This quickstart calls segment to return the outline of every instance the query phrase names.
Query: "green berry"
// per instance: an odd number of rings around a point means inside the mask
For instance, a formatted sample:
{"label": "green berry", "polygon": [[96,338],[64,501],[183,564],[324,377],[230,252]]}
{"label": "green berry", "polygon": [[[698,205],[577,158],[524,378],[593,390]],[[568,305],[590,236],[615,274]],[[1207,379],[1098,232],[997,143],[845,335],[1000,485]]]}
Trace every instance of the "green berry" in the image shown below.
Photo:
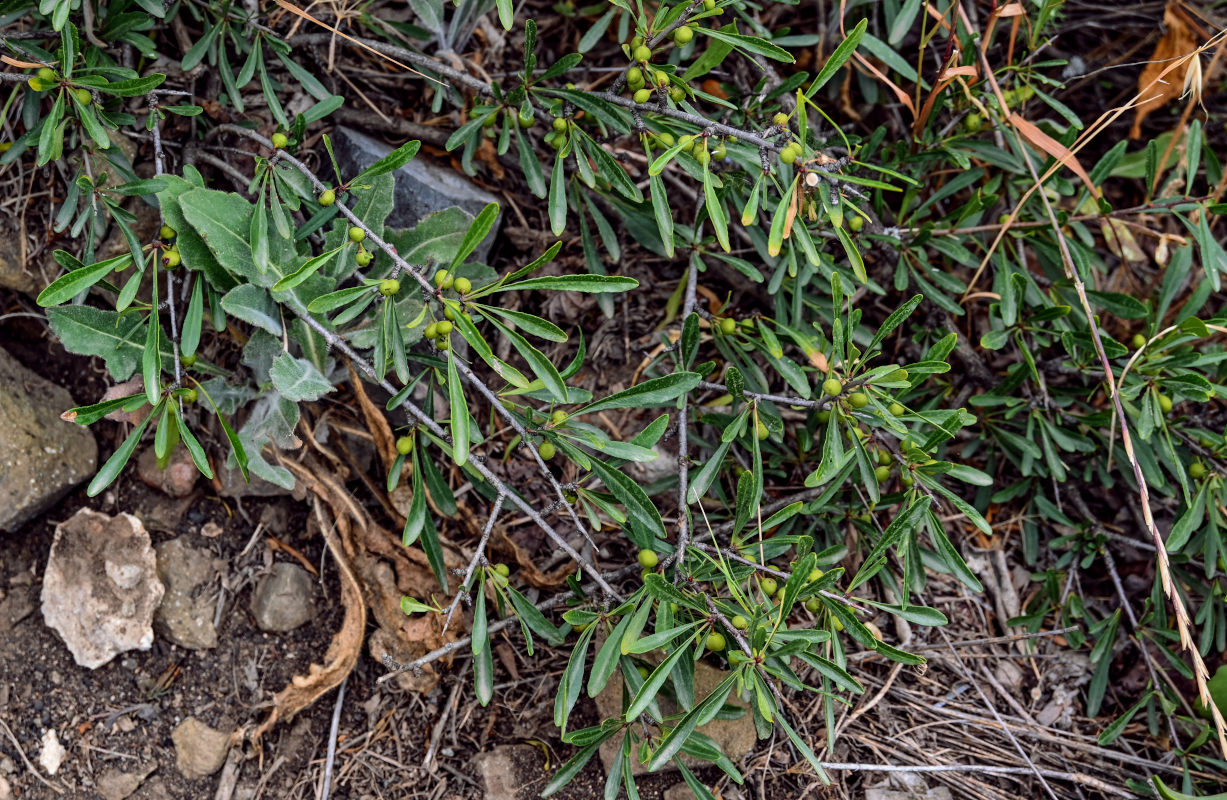
{"label": "green berry", "polygon": [[893,462],[893,458],[890,452],[884,449],[881,449],[876,451],[876,458],[879,466],[890,466]]}
{"label": "green berry", "polygon": [[1147,342],[1147,337],[1142,334],[1135,334],[1132,338],[1132,344],[1135,349],[1139,349],[1145,346]]}
{"label": "green berry", "polygon": [[630,47],[632,51],[637,48],[644,45],[646,41],[645,37],[637,35],[633,37],[630,43]]}
{"label": "green berry", "polygon": [[765,440],[770,436],[770,432],[766,425],[759,419],[756,424],[756,436],[760,441]]}
{"label": "green berry", "polygon": [[982,129],[984,120],[981,114],[972,112],[964,120],[964,125],[966,130],[970,132],[976,132]]}
{"label": "green berry", "polygon": [[1195,480],[1199,480],[1206,476],[1207,470],[1205,466],[1200,462],[1193,462],[1188,468],[1188,475]]}
{"label": "green berry", "polygon": [[518,117],[518,121],[521,128],[531,128],[535,121],[535,115],[530,111],[526,114],[524,110],[520,110]]}
{"label": "green berry", "polygon": [[197,390],[193,388],[189,388],[183,392],[180,396],[184,403],[195,403],[198,398],[198,394]]}
{"label": "green berry", "polygon": [[722,161],[727,155],[727,149],[725,144],[721,142],[712,150],[712,157],[718,161]]}
{"label": "green berry", "polygon": [[1160,394],[1158,397],[1158,401],[1161,411],[1166,414],[1171,412],[1173,408],[1173,402],[1170,396]]}
{"label": "green berry", "polygon": [[793,149],[792,145],[788,145],[779,151],[779,158],[781,162],[787,165],[791,165],[795,163],[799,157],[799,153]]}
{"label": "green berry", "polygon": [[718,632],[712,632],[706,637],[705,645],[707,650],[713,652],[719,652],[724,650],[726,646],[726,641],[724,636]]}
{"label": "green berry", "polygon": [[889,412],[894,416],[901,416],[907,412],[903,405],[897,402],[892,402],[888,408]]}
{"label": "green berry", "polygon": [[667,132],[664,132],[657,134],[657,138],[664,147],[672,147],[676,142],[676,141],[673,135]]}
{"label": "green berry", "polygon": [[907,370],[902,368],[900,368],[888,374],[887,379],[893,382],[906,382],[909,380],[910,376]]}
{"label": "green berry", "polygon": [[816,597],[810,597],[804,604],[806,609],[812,613],[818,612],[821,607],[821,601]]}
{"label": "green berry", "polygon": [[634,102],[640,104],[646,103],[650,101],[652,97],[652,90],[645,88],[634,91],[633,98]]}
{"label": "green berry", "polygon": [[815,415],[819,423],[825,424],[830,421],[831,416],[831,412],[828,410],[821,410]]}
{"label": "green berry", "polygon": [[435,339],[435,348],[442,351],[450,349],[450,340],[446,337],[441,336]]}
{"label": "green berry", "polygon": [[759,584],[762,591],[766,596],[773,596],[776,592],[778,588],[778,582],[773,578],[767,577],[760,580]]}
{"label": "green berry", "polygon": [[735,615],[730,621],[733,627],[738,630],[746,630],[748,627],[748,621],[743,615]]}
{"label": "green berry", "polygon": [[449,275],[444,281],[441,288],[445,290],[453,288],[455,282],[455,278],[453,276]]}
{"label": "green berry", "polygon": [[454,281],[453,287],[457,293],[464,295],[469,293],[472,289],[472,285],[470,279],[463,277],[457,277]]}
{"label": "green berry", "polygon": [[561,133],[567,131],[568,124],[566,119],[559,117],[555,117],[552,122],[552,126],[554,131]]}
{"label": "green berry", "polygon": [[499,575],[504,578],[509,577],[510,571],[508,565],[503,563],[499,563],[494,566],[494,571]]}
{"label": "green berry", "polygon": [[333,205],[335,202],[335,191],[332,189],[326,189],[319,196],[318,201],[321,206],[327,207]]}
{"label": "green berry", "polygon": [[284,134],[279,132],[273,134],[271,138],[272,146],[276,149],[284,149],[288,144],[288,137]]}
{"label": "green berry", "polygon": [[181,261],[180,253],[175,248],[164,250],[161,261],[163,265],[166,269],[173,269],[180,265]]}
{"label": "green berry", "polygon": [[543,460],[549,460],[553,458],[557,452],[554,444],[548,441],[544,441],[538,448],[538,452]]}
{"label": "green berry", "polygon": [[449,305],[445,305],[443,311],[444,316],[446,320],[453,321],[456,319],[456,313],[454,309]]}
{"label": "green berry", "polygon": [[869,404],[869,398],[865,393],[859,392],[854,392],[848,398],[849,402],[853,407],[858,409],[863,408]]}
{"label": "green berry", "polygon": [[864,218],[858,215],[854,215],[848,220],[849,228],[854,232],[858,232],[863,229],[865,222]]}
{"label": "green berry", "polygon": [[198,359],[195,353],[183,355],[180,359],[180,363],[185,367],[190,367],[194,365]]}
{"label": "green berry", "polygon": [[699,164],[705,166],[710,162],[711,156],[709,151],[704,147],[696,149],[693,156]]}
{"label": "green berry", "polygon": [[812,583],[820,579],[824,575],[824,571],[815,567],[811,571],[808,577],[807,582]]}
{"label": "green berry", "polygon": [[355,257],[356,263],[360,266],[364,267],[369,266],[373,259],[373,254],[369,251],[363,250],[359,250]]}
{"label": "green berry", "polygon": [[772,120],[773,124],[778,127],[785,128],[789,125],[790,118],[788,114],[781,112],[774,114]]}
{"label": "green berry", "polygon": [[48,67],[42,67],[37,70],[36,74],[39,79],[45,83],[55,83],[57,76],[54,70]]}
{"label": "green berry", "polygon": [[446,269],[440,269],[435,273],[433,278],[434,282],[437,287],[442,287],[450,275]]}
{"label": "green berry", "polygon": [[703,0],[703,6],[705,11],[713,11],[716,7],[716,0]]}
{"label": "green berry", "polygon": [[450,334],[454,329],[454,324],[450,321],[445,320],[437,322],[437,336],[441,337],[450,335]]}
{"label": "green berry", "polygon": [[413,446],[413,438],[409,436],[401,436],[396,441],[395,445],[397,453],[403,456],[407,456],[412,452]]}
{"label": "green berry", "polygon": [[722,333],[726,335],[732,335],[736,332],[738,327],[737,322],[733,317],[727,317],[719,320],[719,326]]}
{"label": "green berry", "polygon": [[822,387],[824,394],[834,397],[840,395],[843,391],[843,383],[836,378],[829,378],[824,381]]}
{"label": "green berry", "polygon": [[432,322],[425,327],[423,334],[426,339],[433,339],[437,337],[439,322]]}
{"label": "green berry", "polygon": [[628,85],[634,88],[644,85],[645,81],[644,75],[642,69],[636,65],[628,69],[626,77]]}
{"label": "green berry", "polygon": [[676,45],[680,46],[684,46],[690,42],[693,38],[694,34],[693,30],[687,26],[681,26],[673,32],[673,38]]}
{"label": "green berry", "polygon": [[392,296],[398,293],[400,288],[400,284],[398,280],[394,279],[383,279],[379,285],[379,292],[385,296]]}
{"label": "green berry", "polygon": [[650,61],[652,56],[652,50],[645,45],[641,44],[634,49],[633,55],[635,61],[642,62]]}
{"label": "green berry", "polygon": [[348,235],[350,240],[354,242],[362,242],[366,237],[365,229],[355,226],[349,229]]}
{"label": "green berry", "polygon": [[680,86],[672,86],[669,91],[670,97],[675,103],[680,103],[686,98],[686,91]]}
{"label": "green berry", "polygon": [[557,409],[552,412],[550,421],[553,426],[557,426],[565,423],[569,416],[566,412],[560,409]]}
{"label": "green berry", "polygon": [[171,227],[165,224],[161,226],[159,234],[161,239],[166,240],[171,240],[175,238],[177,232]]}
{"label": "green berry", "polygon": [[34,75],[27,80],[27,84],[32,91],[39,92],[46,91],[50,85]]}
{"label": "green berry", "polygon": [[658,70],[653,73],[653,80],[656,86],[664,88],[669,85],[670,81],[668,73]]}
{"label": "green berry", "polygon": [[638,554],[638,562],[641,567],[645,569],[653,569],[658,565],[659,561],[658,554],[654,551],[650,549],[641,549]]}
{"label": "green berry", "polygon": [[891,470],[889,466],[880,466],[875,469],[875,477],[879,483],[884,483],[890,478]]}
{"label": "green berry", "polygon": [[93,95],[88,89],[82,88],[74,89],[75,98],[83,105],[90,105],[93,101]]}

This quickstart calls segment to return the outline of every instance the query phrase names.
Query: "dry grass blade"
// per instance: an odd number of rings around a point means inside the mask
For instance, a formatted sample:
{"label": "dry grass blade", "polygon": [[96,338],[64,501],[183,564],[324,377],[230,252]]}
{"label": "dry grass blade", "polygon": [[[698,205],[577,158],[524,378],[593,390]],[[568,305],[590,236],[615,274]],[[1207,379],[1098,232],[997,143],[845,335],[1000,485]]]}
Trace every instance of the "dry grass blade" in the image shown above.
{"label": "dry grass blade", "polygon": [[313,16],[304,10],[284,0],[275,0],[276,4],[286,10],[321,27],[350,42],[409,72],[443,85],[444,83],[409,66],[376,49],[369,46],[357,39],[344,33],[335,27]]}

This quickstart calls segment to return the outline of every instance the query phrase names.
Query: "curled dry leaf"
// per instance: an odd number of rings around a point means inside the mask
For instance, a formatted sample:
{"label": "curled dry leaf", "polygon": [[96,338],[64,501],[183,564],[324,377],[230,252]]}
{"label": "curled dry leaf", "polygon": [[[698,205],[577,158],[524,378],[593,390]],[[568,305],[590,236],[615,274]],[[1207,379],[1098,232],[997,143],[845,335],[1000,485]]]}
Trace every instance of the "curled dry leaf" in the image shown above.
{"label": "curled dry leaf", "polygon": [[1168,2],[1164,14],[1164,33],[1138,79],[1138,89],[1141,99],[1136,105],[1134,122],[1129,135],[1131,139],[1140,138],[1142,122],[1154,111],[1164,106],[1182,94],[1190,59],[1184,59],[1197,49],[1197,36],[1178,11],[1176,2]]}

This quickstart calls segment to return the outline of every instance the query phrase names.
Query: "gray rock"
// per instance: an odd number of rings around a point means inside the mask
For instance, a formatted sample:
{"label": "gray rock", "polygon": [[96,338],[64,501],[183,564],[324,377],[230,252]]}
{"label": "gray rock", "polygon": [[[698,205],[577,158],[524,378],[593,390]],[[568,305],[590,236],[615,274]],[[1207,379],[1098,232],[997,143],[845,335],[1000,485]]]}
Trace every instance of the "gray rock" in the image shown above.
{"label": "gray rock", "polygon": [[105,800],[125,800],[135,792],[149,775],[157,769],[157,763],[151,763],[132,773],[124,772],[116,768],[110,768],[98,778],[96,788]]}
{"label": "gray rock", "polygon": [[256,624],[261,630],[278,633],[288,632],[310,620],[314,614],[314,587],[312,578],[302,567],[286,562],[276,562],[270,572],[262,579],[253,593],[251,607]]}
{"label": "gray rock", "polygon": [[92,433],[85,427],[60,419],[60,414],[76,405],[66,390],[42,378],[24,367],[0,348],[0,531],[12,531],[51,506],[78,484],[92,476],[97,466],[97,447]]}
{"label": "gray rock", "polygon": [[145,483],[171,497],[182,498],[191,494],[200,475],[186,446],[176,448],[171,454],[165,469],[159,468],[155,449],[152,445],[141,454],[138,463],[138,474]]}
{"label": "gray rock", "polygon": [[[475,217],[488,203],[498,202],[498,198],[475,184],[453,169],[433,163],[425,156],[421,154],[395,172],[394,207],[385,224],[392,229],[411,228],[428,215],[457,206]],[[337,127],[333,143],[339,165],[346,177],[351,177],[391,152],[395,148],[346,127]],[[502,219],[501,212],[491,231],[476,249],[473,258],[485,263]]]}
{"label": "gray rock", "polygon": [[189,717],[178,724],[172,733],[172,738],[175,747],[177,767],[184,776],[190,779],[204,778],[216,772],[224,764],[230,745],[230,735],[214,729],[193,717]]}
{"label": "gray rock", "polygon": [[174,643],[193,650],[213,648],[217,643],[217,634],[213,622],[214,607],[210,599],[209,589],[215,575],[212,552],[194,548],[187,544],[185,536],[157,544],[157,571],[167,590],[155,616],[158,632]]}
{"label": "gray rock", "polygon": [[[520,791],[526,782],[518,775],[520,771],[517,765],[536,763],[540,761],[540,755],[535,752],[533,746],[522,745],[501,745],[488,752],[479,753],[474,759],[484,787],[486,800],[513,800],[521,796]],[[535,797],[535,793],[530,792],[526,793]]]}
{"label": "gray rock", "polygon": [[[697,729],[713,739],[724,754],[737,764],[753,750],[757,736],[748,704],[731,692],[725,703],[746,709],[746,713],[735,719],[716,719]],[[595,700],[602,719],[620,716],[622,712],[622,681],[616,673]],[[700,661],[695,666],[694,679],[695,701],[699,702],[710,694],[727,673]],[[599,753],[607,774],[616,757],[622,737],[612,737],[601,746]],[[678,711],[663,694],[658,700],[663,714],[670,715]],[[632,773],[638,775],[648,773],[647,767],[636,759],[632,762]],[[684,755],[681,760],[689,766],[703,766],[709,764]],[[671,765],[663,769],[672,769]]]}
{"label": "gray rock", "polygon": [[138,518],[126,513],[113,517],[88,509],[82,509],[56,528],[42,587],[42,610],[46,624],[60,634],[79,665],[93,669],[105,664],[117,654],[135,649],[148,650],[153,641],[152,618],[165,590],[157,576],[154,552],[150,545],[150,537]]}

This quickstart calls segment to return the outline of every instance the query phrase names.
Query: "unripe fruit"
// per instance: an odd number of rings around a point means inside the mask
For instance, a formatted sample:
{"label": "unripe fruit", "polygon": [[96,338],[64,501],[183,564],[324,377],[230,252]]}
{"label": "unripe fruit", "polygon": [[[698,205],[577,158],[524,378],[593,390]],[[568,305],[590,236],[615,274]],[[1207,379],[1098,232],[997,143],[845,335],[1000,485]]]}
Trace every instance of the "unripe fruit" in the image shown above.
{"label": "unripe fruit", "polygon": [[456,318],[456,313],[454,309],[450,306],[445,306],[443,312],[445,319],[453,322]]}
{"label": "unripe fruit", "polygon": [[710,11],[715,10],[716,6],[716,0],[703,0],[703,6],[705,11]]}
{"label": "unripe fruit", "polygon": [[669,92],[671,98],[675,103],[679,103],[685,99],[686,93],[682,87],[678,86],[673,86]]}
{"label": "unripe fruit", "polygon": [[564,410],[559,409],[552,412],[551,417],[551,424],[555,426],[563,424],[567,420],[569,415]]}
{"label": "unripe fruit", "polygon": [[694,135],[684,135],[679,139],[679,143],[683,151],[690,152],[694,146],[696,138]]}
{"label": "unripe fruit", "polygon": [[820,579],[824,574],[823,570],[814,567],[811,571],[807,579],[810,584]]}
{"label": "unripe fruit", "polygon": [[93,94],[87,89],[79,88],[73,91],[77,100],[83,105],[90,105],[93,101]]}
{"label": "unripe fruit", "polygon": [[319,196],[318,201],[321,206],[327,207],[333,205],[335,202],[335,191],[332,189],[326,189]]}
{"label": "unripe fruit", "polygon": [[849,228],[854,232],[858,232],[863,229],[865,222],[864,218],[858,215],[850,217],[849,222]]}
{"label": "unripe fruit", "polygon": [[470,279],[463,277],[455,278],[453,286],[456,292],[463,295],[468,294],[472,289],[472,285]]}
{"label": "unripe fruit", "polygon": [[402,436],[397,439],[395,445],[397,453],[403,456],[407,456],[412,452],[413,446],[413,439],[409,436]]}
{"label": "unripe fruit", "polygon": [[782,127],[787,127],[789,123],[789,115],[780,111],[773,116],[772,121],[775,126]]}
{"label": "unripe fruit", "polygon": [[566,131],[568,124],[565,118],[557,117],[553,119],[552,124],[553,130],[560,133]]}
{"label": "unripe fruit", "polygon": [[832,396],[839,396],[843,391],[843,383],[836,378],[828,378],[823,383],[822,388],[825,395]]}
{"label": "unripe fruit", "polygon": [[766,425],[760,420],[756,424],[756,436],[760,441],[765,440],[770,436],[770,432]]}
{"label": "unripe fruit", "polygon": [[371,252],[364,250],[359,250],[355,257],[356,263],[360,266],[365,267],[369,265],[373,259],[373,255]]}
{"label": "unripe fruit", "polygon": [[867,395],[861,392],[855,392],[850,395],[848,399],[852,407],[859,409],[868,405],[869,399]]}
{"label": "unripe fruit", "polygon": [[673,36],[674,42],[679,46],[683,46],[687,44],[693,39],[694,33],[690,27],[686,26],[681,26],[674,31]]}
{"label": "unripe fruit", "polygon": [[743,615],[736,615],[730,620],[733,627],[738,630],[746,630],[748,627],[748,621]]}
{"label": "unripe fruit", "polygon": [[444,320],[437,323],[437,334],[439,337],[450,335],[454,328],[454,324],[450,321]]}
{"label": "unripe fruit", "polygon": [[879,483],[883,483],[890,479],[891,470],[889,466],[880,466],[875,469],[875,477]]}
{"label": "unripe fruit", "polygon": [[438,322],[432,322],[426,326],[423,334],[425,338],[430,339],[436,338],[438,334]]}
{"label": "unripe fruit", "polygon": [[538,448],[538,452],[543,460],[549,460],[553,458],[557,452],[554,444],[548,441],[544,441]]}
{"label": "unripe fruit", "polygon": [[633,37],[630,43],[630,47],[632,51],[637,48],[644,45],[646,41],[645,37],[637,35],[638,36]]}
{"label": "unripe fruit", "polygon": [[168,269],[173,269],[181,264],[181,257],[178,251],[174,249],[168,249],[163,252],[161,261],[164,267]]}
{"label": "unripe fruit", "polygon": [[183,355],[180,359],[180,363],[185,367],[190,367],[194,365],[197,361],[197,357],[195,353],[187,355]]}
{"label": "unripe fruit", "polygon": [[773,596],[776,592],[778,588],[778,582],[773,578],[768,577],[761,579],[759,584],[763,593],[768,596]]}
{"label": "unripe fruit", "polygon": [[435,345],[436,349],[443,351],[448,350],[450,346],[450,339],[441,336],[435,339]]}
{"label": "unripe fruit", "polygon": [[42,92],[49,88],[50,85],[35,76],[27,79],[27,84],[31,90],[38,92]]}
{"label": "unripe fruit", "polygon": [[508,565],[503,563],[499,563],[494,566],[494,571],[499,575],[504,578],[509,577],[510,571]]}
{"label": "unripe fruit", "polygon": [[639,675],[641,679],[645,679],[649,676],[650,672],[645,666],[641,665],[637,665],[636,670]]}
{"label": "unripe fruit", "polygon": [[441,288],[445,290],[450,289],[454,286],[455,278],[450,275],[443,281]]}
{"label": "unripe fruit", "polygon": [[184,403],[195,403],[198,398],[198,394],[197,389],[189,388],[180,395],[181,398]]}
{"label": "unripe fruit", "polygon": [[1166,414],[1171,412],[1173,408],[1173,401],[1169,396],[1161,394],[1158,397],[1158,401],[1161,411]]}
{"label": "unripe fruit", "polygon": [[676,142],[676,141],[673,135],[667,132],[657,134],[657,138],[660,142],[660,143],[666,147],[672,147]]}
{"label": "unripe fruit", "polygon": [[176,231],[168,225],[162,225],[162,226],[159,232],[160,237],[164,240],[170,240],[176,237]]}
{"label": "unripe fruit", "polygon": [[900,416],[907,412],[903,405],[897,402],[893,402],[889,405],[888,409],[891,414],[895,416]]}
{"label": "unripe fruit", "polygon": [[1206,476],[1207,470],[1205,466],[1200,462],[1193,462],[1188,468],[1188,473],[1191,478],[1198,480]]}
{"label": "unripe fruit", "polygon": [[737,321],[729,316],[718,321],[721,332],[727,335],[731,335],[735,333],[737,329]]}
{"label": "unripe fruit", "polygon": [[627,71],[627,83],[633,88],[637,88],[637,86],[641,86],[646,82],[642,70],[636,66],[632,66]]}
{"label": "unripe fruit", "polygon": [[55,71],[48,67],[42,67],[37,70],[36,75],[42,82],[50,84],[54,82],[57,78]]}
{"label": "unripe fruit", "polygon": [[654,551],[650,549],[641,549],[638,554],[638,564],[645,569],[653,569],[658,565],[659,561],[658,554]]}
{"label": "unripe fruit", "polygon": [[816,415],[817,421],[824,424],[830,421],[831,416],[831,412],[828,410],[820,410]]}
{"label": "unripe fruit", "polygon": [[724,636],[718,632],[713,632],[708,635],[705,643],[706,649],[713,652],[719,652],[724,650],[726,646],[726,641]]}
{"label": "unripe fruit", "polygon": [[1132,338],[1132,344],[1135,349],[1139,349],[1145,346],[1147,342],[1147,338],[1141,334],[1135,334]]}
{"label": "unripe fruit", "polygon": [[727,149],[725,144],[722,142],[712,150],[712,156],[718,161],[723,160],[727,154]]}
{"label": "unripe fruit", "polygon": [[400,288],[400,284],[398,280],[394,279],[384,279],[379,285],[379,292],[385,296],[392,296],[398,293]]}
{"label": "unripe fruit", "polygon": [[351,241],[356,242],[362,242],[366,237],[366,231],[359,227],[355,226],[349,229],[348,236]]}
{"label": "unripe fruit", "polygon": [[436,286],[442,287],[449,276],[447,269],[439,269],[434,275],[433,279]]}
{"label": "unripe fruit", "polygon": [[821,607],[821,603],[819,599],[815,597],[812,597],[805,601],[805,608],[812,613],[816,613]]}
{"label": "unripe fruit", "polygon": [[877,461],[879,466],[891,466],[893,459],[889,451],[883,449],[876,452]]}
{"label": "unripe fruit", "polygon": [[518,122],[522,128],[531,128],[535,121],[535,115],[531,112],[526,114],[522,109],[518,116]]}
{"label": "unripe fruit", "polygon": [[909,487],[913,485],[914,479],[910,473],[911,472],[906,472],[901,475],[900,480],[903,486]]}
{"label": "unripe fruit", "polygon": [[634,49],[633,55],[635,60],[641,62],[645,62],[650,61],[652,54],[652,50],[645,45],[640,45]]}
{"label": "unripe fruit", "polygon": [[635,103],[641,104],[649,102],[652,97],[652,91],[646,88],[642,88],[634,92],[633,99]]}
{"label": "unripe fruit", "polygon": [[779,158],[783,164],[792,165],[798,160],[799,153],[790,145],[782,149],[779,154]]}
{"label": "unripe fruit", "polygon": [[481,126],[485,129],[491,128],[496,124],[498,115],[497,112],[491,114],[484,119]]}
{"label": "unripe fruit", "polygon": [[271,138],[272,146],[276,149],[284,149],[288,144],[288,137],[284,134],[279,132],[273,134]]}
{"label": "unripe fruit", "polygon": [[905,382],[909,380],[910,376],[907,370],[902,368],[900,368],[887,375],[887,379],[893,382]]}
{"label": "unripe fruit", "polygon": [[970,132],[975,132],[982,129],[984,122],[983,116],[981,114],[972,112],[964,120],[965,129]]}

